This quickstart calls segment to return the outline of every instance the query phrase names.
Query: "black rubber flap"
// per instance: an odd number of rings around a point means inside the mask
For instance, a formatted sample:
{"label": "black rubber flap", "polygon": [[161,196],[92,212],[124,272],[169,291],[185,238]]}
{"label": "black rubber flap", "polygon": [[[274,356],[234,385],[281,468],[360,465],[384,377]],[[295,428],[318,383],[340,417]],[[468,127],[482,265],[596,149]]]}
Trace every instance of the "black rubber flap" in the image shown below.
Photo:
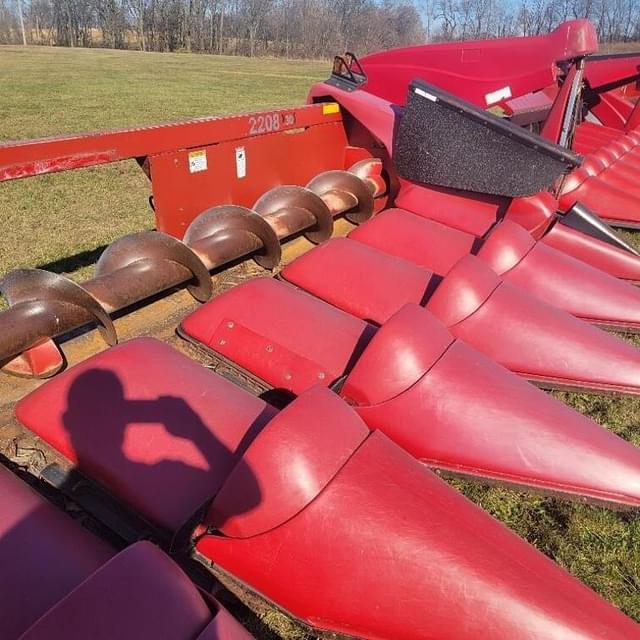
{"label": "black rubber flap", "polygon": [[581,160],[579,156],[532,133],[422,81],[414,80],[410,85],[406,108],[400,121],[394,143],[394,159],[398,172],[402,177],[417,182],[482,193],[513,197],[530,195],[549,188],[559,176],[579,165]]}

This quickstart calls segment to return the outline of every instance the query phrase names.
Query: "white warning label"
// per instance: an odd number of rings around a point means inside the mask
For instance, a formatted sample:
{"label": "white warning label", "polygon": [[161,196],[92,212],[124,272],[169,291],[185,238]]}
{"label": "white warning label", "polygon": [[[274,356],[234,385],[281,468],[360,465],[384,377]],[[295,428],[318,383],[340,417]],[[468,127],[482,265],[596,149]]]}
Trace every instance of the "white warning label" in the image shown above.
{"label": "white warning label", "polygon": [[205,150],[190,151],[188,155],[189,169],[190,173],[194,173],[208,170],[207,169],[207,158]]}
{"label": "white warning label", "polygon": [[485,97],[486,104],[489,106],[498,102],[505,99],[511,98],[512,94],[511,90],[509,86],[506,86],[502,88],[492,92],[486,94]]}
{"label": "white warning label", "polygon": [[236,165],[236,170],[237,178],[244,178],[246,175],[246,153],[244,147],[238,147],[235,149]]}

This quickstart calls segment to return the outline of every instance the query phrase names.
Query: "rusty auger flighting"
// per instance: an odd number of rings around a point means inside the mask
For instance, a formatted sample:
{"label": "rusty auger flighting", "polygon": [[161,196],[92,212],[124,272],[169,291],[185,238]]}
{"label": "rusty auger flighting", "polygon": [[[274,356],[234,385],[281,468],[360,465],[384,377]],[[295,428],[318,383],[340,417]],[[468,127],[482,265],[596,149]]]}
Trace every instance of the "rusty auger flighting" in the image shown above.
{"label": "rusty auger flighting", "polygon": [[[129,543],[146,537],[180,560],[194,558],[244,597],[253,593],[319,633],[380,640],[604,640],[640,639],[639,626],[447,485],[433,470],[624,509],[640,508],[640,450],[532,385],[640,394],[640,350],[593,325],[640,330],[640,291],[574,256],[591,243],[591,256],[637,256],[619,243],[585,234],[572,255],[550,246],[551,229],[568,228],[552,192],[580,162],[573,152],[472,109],[426,85],[412,83],[405,110],[366,89],[366,71],[354,60],[312,89],[308,107],[0,146],[0,180],[135,157],[151,180],[157,229],[116,239],[101,255],[93,277],[81,283],[36,268],[9,272],[0,285],[10,307],[0,313],[0,359],[6,372],[52,380],[12,381],[11,392],[26,385],[14,407],[18,440],[35,436],[54,466],[34,470]],[[118,569],[101,588],[115,591],[138,570],[150,583],[127,598],[127,621],[152,608],[153,585],[182,610],[179,616],[159,599],[164,614],[202,640],[238,640],[245,637],[215,602],[198,600],[159,551],[146,542],[135,544],[110,561]],[[11,640],[41,616],[42,634],[66,619],[86,638],[101,618],[57,608],[55,595],[21,619],[11,590],[0,602],[0,619],[10,620]],[[116,317],[124,313],[152,326],[161,294],[185,286],[201,307],[177,299],[167,341],[148,336],[117,342]],[[526,42],[531,52],[550,43],[582,54],[591,44],[569,29]],[[17,532],[28,497],[0,489],[0,512]],[[111,348],[80,358],[74,349],[95,324]],[[549,71],[535,66],[514,88],[549,79]],[[0,559],[9,567],[14,552],[0,523]],[[101,551],[92,550],[81,580],[102,565]],[[61,529],[53,544],[74,547],[73,535]],[[72,365],[67,370],[55,340],[64,342]],[[250,258],[264,268],[258,276],[242,262]],[[223,273],[238,273],[232,286],[222,286]],[[181,587],[175,598],[162,580]],[[513,167],[536,167],[525,176]],[[471,131],[478,148],[467,148]]]}
{"label": "rusty auger flighting", "polygon": [[305,186],[278,186],[267,192],[255,204],[254,209],[233,205],[220,205],[206,210],[191,222],[182,241],[165,233],[154,231],[131,234],[112,243],[101,255],[92,278],[79,285],[62,275],[35,269],[18,269],[6,275],[0,282],[0,290],[11,307],[0,316],[0,360],[17,356],[17,360],[5,364],[5,370],[23,375],[51,376],[61,369],[65,362],[50,339],[92,322],[97,323],[106,343],[112,347],[118,340],[110,315],[185,282],[195,300],[204,302],[210,298],[213,290],[209,272],[241,258],[251,255],[264,269],[272,269],[279,265],[281,254],[280,240],[302,233],[313,243],[320,242],[332,236],[334,216],[347,212],[347,218],[357,223],[367,219],[374,213],[374,196],[383,196],[387,189],[381,176],[382,162],[374,158],[357,162],[349,171],[333,170],[320,174]]}

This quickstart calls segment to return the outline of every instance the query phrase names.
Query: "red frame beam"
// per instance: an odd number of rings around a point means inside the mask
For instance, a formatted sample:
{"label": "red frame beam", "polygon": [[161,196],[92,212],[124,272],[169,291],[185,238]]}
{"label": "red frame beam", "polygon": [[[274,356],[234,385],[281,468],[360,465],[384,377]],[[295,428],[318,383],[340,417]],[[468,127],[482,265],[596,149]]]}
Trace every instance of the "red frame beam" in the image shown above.
{"label": "red frame beam", "polygon": [[[230,116],[200,118],[189,121],[91,133],[5,143],[0,145],[0,181],[5,181],[136,158],[202,146],[280,131],[302,128],[318,124],[341,121],[342,117],[337,105],[324,104]],[[271,119],[266,123],[267,115]]]}

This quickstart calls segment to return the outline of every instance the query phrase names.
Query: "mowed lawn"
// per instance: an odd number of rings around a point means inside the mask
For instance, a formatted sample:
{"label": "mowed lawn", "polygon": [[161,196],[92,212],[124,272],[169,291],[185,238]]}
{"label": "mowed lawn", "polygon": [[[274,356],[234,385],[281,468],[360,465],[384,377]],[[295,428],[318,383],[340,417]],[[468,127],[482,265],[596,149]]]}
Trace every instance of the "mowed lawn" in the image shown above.
{"label": "mowed lawn", "polygon": [[[40,48],[0,47],[0,140],[4,140],[174,120],[187,117],[257,109],[301,103],[311,82],[327,76],[329,62],[299,62],[190,55]],[[50,265],[78,277],[77,264],[66,259],[83,251],[95,258],[101,247],[126,232],[152,227],[153,221],[147,202],[149,191],[147,180],[133,161],[120,164],[0,184],[0,272],[19,266]],[[640,621],[640,520],[632,513],[617,513],[601,508],[455,481],[468,496],[634,618]],[[640,447],[640,400],[562,393],[557,396]]]}
{"label": "mowed lawn", "polygon": [[[330,63],[274,60],[251,60],[239,57],[127,52],[109,50],[0,47],[0,141],[173,121],[187,118],[299,104],[304,101],[309,85],[329,74]],[[149,182],[133,160],[122,163],[0,184],[0,223],[2,227],[2,242],[0,250],[0,273],[18,266],[46,265],[71,255],[101,247],[122,234],[153,226],[153,217],[148,202]],[[72,262],[62,264],[65,269],[74,269]]]}

